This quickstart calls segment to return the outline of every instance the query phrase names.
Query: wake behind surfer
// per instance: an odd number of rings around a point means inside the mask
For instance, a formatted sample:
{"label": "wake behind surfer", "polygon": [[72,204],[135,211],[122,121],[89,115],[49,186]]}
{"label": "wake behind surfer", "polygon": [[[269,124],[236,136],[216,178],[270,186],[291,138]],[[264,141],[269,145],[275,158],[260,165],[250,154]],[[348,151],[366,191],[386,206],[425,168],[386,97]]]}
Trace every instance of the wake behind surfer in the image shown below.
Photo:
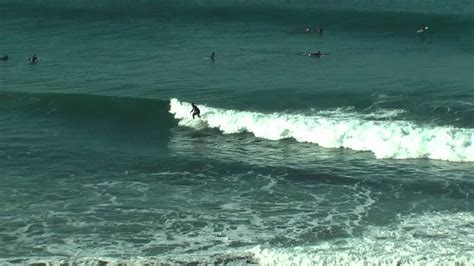
{"label": "wake behind surfer", "polygon": [[194,119],[196,115],[200,118],[201,118],[200,113],[200,111],[198,107],[193,103],[191,103],[192,107],[192,109],[190,113],[192,113],[192,115],[193,119]]}

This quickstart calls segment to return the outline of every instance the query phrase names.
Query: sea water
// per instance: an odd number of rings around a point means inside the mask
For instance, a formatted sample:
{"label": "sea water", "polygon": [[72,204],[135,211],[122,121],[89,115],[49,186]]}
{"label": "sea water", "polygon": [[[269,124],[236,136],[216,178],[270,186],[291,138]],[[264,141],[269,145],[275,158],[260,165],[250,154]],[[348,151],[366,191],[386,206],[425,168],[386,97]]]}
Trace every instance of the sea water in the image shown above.
{"label": "sea water", "polygon": [[[254,1],[184,0],[180,1],[0,0],[0,56],[9,55],[9,60],[0,62],[0,264],[74,263],[91,265],[165,263],[297,265],[364,263],[397,264],[472,264],[474,260],[474,2],[461,0],[373,1],[258,0]],[[191,101],[201,108],[201,119],[191,117]],[[29,65],[27,59],[36,52],[41,62]],[[420,35],[416,32],[423,24],[430,28]],[[318,58],[306,55],[319,51],[325,55]],[[323,27],[323,34],[311,32]],[[214,50],[215,60],[208,58]]]}

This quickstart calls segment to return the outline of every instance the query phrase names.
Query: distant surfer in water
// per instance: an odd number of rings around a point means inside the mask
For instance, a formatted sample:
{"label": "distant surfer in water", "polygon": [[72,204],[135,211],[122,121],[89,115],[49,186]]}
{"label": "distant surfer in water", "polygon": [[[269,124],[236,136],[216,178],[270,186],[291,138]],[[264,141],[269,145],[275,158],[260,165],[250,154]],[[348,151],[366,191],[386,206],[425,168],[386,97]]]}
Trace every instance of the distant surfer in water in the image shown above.
{"label": "distant surfer in water", "polygon": [[306,28],[305,31],[305,33],[319,33],[319,35],[321,35],[322,37],[324,30],[323,28],[314,28],[312,31],[310,28]]}
{"label": "distant surfer in water", "polygon": [[214,51],[213,51],[210,57],[213,62],[215,61],[215,56],[216,58],[215,53]]}
{"label": "distant surfer in water", "polygon": [[191,103],[192,107],[192,109],[190,113],[192,113],[192,115],[193,119],[194,119],[196,115],[200,118],[201,118],[200,113],[200,111],[198,107],[193,103]]}
{"label": "distant surfer in water", "polygon": [[2,57],[1,56],[0,60],[5,61],[7,61],[9,59],[8,55],[6,55]]}
{"label": "distant surfer in water", "polygon": [[324,32],[324,29],[322,28],[316,28],[312,31],[315,33],[319,33],[320,36],[322,36]]}
{"label": "distant surfer in water", "polygon": [[39,59],[36,55],[35,52],[28,60],[29,62],[34,64],[39,63]]}
{"label": "distant surfer in water", "polygon": [[421,26],[417,31],[417,33],[422,33],[426,32],[429,28],[428,26],[422,25]]}
{"label": "distant surfer in water", "polygon": [[315,52],[317,53],[309,53],[306,55],[310,56],[314,56],[319,58],[320,57],[323,55],[320,51]]}

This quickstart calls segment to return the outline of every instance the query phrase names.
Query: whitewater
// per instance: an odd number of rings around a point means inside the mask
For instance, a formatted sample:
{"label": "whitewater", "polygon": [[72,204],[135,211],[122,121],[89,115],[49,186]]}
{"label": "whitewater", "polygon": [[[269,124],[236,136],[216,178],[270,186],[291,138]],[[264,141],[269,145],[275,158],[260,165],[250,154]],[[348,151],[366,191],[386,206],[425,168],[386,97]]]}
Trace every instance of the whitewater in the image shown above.
{"label": "whitewater", "polygon": [[192,119],[189,114],[190,103],[180,101],[176,99],[170,99],[170,111],[179,122],[180,125],[197,128],[216,128],[225,134],[232,134],[244,132],[252,133],[256,137],[271,140],[278,140],[290,138],[300,142],[305,142],[317,144],[325,148],[346,148],[358,151],[370,151],[379,159],[389,158],[398,159],[412,159],[423,158],[462,162],[474,162],[474,129],[447,127],[421,126],[409,121],[396,121],[397,112],[391,112],[389,120],[372,121],[361,117],[362,115],[352,114],[324,115],[328,112],[316,112],[312,115],[277,113],[268,114],[253,112],[221,109],[201,105],[202,119]]}

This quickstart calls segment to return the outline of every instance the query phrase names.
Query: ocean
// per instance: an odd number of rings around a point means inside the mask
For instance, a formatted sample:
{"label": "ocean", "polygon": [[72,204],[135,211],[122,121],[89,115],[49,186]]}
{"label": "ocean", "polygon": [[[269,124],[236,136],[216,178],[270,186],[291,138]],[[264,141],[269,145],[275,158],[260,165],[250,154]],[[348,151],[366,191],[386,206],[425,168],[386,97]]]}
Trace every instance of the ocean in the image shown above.
{"label": "ocean", "polygon": [[[459,0],[447,1],[435,0],[393,1],[345,0],[319,1],[299,0],[100,0],[0,0],[0,56],[9,55],[0,65],[0,265],[202,265],[215,264],[244,265],[472,265],[474,261],[474,1]],[[192,102],[201,109],[201,119],[190,116]],[[35,65],[27,61],[35,52],[41,61]],[[320,50],[323,56],[307,56]],[[429,29],[416,33],[424,25]]]}

